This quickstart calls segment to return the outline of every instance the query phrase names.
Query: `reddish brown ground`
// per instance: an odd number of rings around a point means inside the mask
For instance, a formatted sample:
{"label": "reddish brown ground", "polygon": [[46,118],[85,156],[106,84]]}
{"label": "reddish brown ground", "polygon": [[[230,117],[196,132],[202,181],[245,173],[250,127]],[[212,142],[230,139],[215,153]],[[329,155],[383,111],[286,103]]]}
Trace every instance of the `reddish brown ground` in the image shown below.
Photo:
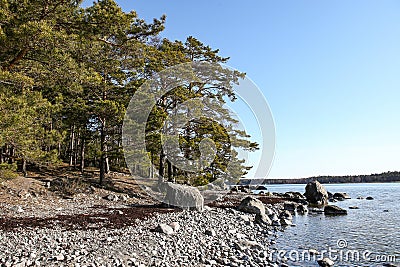
{"label": "reddish brown ground", "polygon": [[[79,172],[67,167],[55,168],[29,173],[28,177],[20,177],[9,180],[0,181],[0,230],[10,230],[21,227],[53,227],[57,225],[67,229],[87,229],[104,227],[109,228],[119,228],[134,225],[139,221],[159,213],[176,212],[180,210],[162,207],[159,202],[155,201],[142,190],[129,175],[121,173],[113,173],[101,187],[98,183],[98,171],[93,169],[87,169],[83,175]],[[226,208],[234,208],[238,206],[241,200],[248,195],[244,193],[234,193],[223,196],[220,200],[207,204],[211,207]],[[119,195],[130,195],[129,199],[123,202],[111,202],[103,198],[111,193]],[[255,196],[266,204],[274,204],[287,200],[283,198],[262,196]],[[65,179],[72,183],[64,187],[47,187],[47,181],[54,185],[57,178]],[[17,213],[13,208],[19,206],[23,207],[24,212]],[[83,206],[87,207],[81,212],[75,212]],[[61,208],[58,213],[57,208]]]}

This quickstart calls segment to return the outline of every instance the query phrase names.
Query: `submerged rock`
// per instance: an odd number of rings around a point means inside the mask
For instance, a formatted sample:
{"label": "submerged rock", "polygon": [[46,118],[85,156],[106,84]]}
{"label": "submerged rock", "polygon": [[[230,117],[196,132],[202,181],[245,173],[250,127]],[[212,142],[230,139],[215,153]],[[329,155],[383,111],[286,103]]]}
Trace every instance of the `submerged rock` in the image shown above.
{"label": "submerged rock", "polygon": [[347,210],[346,210],[334,205],[328,205],[324,207],[324,213],[327,215],[345,215],[347,214]]}
{"label": "submerged rock", "polygon": [[319,266],[324,267],[329,267],[334,266],[334,262],[330,259],[328,258],[324,258],[322,259],[317,261],[319,265]]}
{"label": "submerged rock", "polygon": [[339,199],[337,200],[342,199],[351,199],[351,197],[347,194],[349,193],[339,192],[338,193],[334,193],[333,196],[334,199]]}
{"label": "submerged rock", "polygon": [[321,253],[315,249],[309,249],[308,251],[310,255],[318,255]]}

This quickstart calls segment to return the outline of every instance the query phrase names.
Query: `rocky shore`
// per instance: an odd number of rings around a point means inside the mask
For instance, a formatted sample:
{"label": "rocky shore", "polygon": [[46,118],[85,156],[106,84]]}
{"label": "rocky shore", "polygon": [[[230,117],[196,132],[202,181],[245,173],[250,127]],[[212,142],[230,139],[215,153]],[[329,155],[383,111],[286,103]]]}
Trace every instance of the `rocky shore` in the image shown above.
{"label": "rocky shore", "polygon": [[[256,196],[248,193],[232,192],[203,207],[203,203],[194,206],[195,210],[168,207],[151,199],[138,188],[127,188],[118,192],[92,187],[71,197],[47,192],[39,195],[30,184],[26,190],[16,190],[12,186],[5,184],[0,192],[0,267],[19,266],[168,266],[289,266],[277,256],[278,249],[274,245],[280,232],[293,225],[292,218],[309,212],[323,212],[327,215],[342,215],[348,212],[333,205],[327,205],[328,201],[345,199],[350,197],[344,193],[329,194],[318,182],[308,184],[305,194],[297,192],[288,192],[284,194],[260,194]],[[332,266],[328,258],[317,263],[321,266]],[[178,190],[176,185],[172,190]],[[19,184],[28,180],[21,180]],[[323,208],[317,206],[323,204]]]}
{"label": "rocky shore", "polygon": [[[254,197],[249,205],[256,205],[262,212],[239,208],[241,202],[248,194],[235,193],[223,197],[200,210],[184,210],[165,206],[153,201],[137,189],[111,191],[100,188],[89,188],[70,197],[42,189],[49,186],[34,179],[21,178],[12,182],[4,182],[0,191],[0,266],[115,266],[286,266],[274,258],[274,245],[277,234],[291,223],[284,209],[283,199],[263,196],[260,201]],[[286,214],[284,219],[281,214]]]}
{"label": "rocky shore", "polygon": [[[0,266],[154,266],[281,266],[270,258],[272,251],[271,244],[275,243],[276,231],[283,229],[279,226],[268,226],[254,222],[256,215],[243,212],[229,208],[213,208],[205,207],[204,211],[185,211],[177,210],[167,213],[157,213],[146,219],[136,219],[135,223],[128,226],[115,228],[99,223],[82,229],[70,229],[60,221],[54,221],[45,225],[33,227],[26,226],[0,230]],[[268,209],[279,215],[280,209],[270,206]],[[123,211],[117,210],[120,217],[124,217]]]}

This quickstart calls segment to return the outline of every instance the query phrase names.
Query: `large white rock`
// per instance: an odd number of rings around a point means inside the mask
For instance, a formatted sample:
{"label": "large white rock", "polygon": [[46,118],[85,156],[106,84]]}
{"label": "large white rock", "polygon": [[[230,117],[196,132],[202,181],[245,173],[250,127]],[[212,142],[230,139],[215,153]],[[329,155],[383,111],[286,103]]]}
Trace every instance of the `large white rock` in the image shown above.
{"label": "large white rock", "polygon": [[204,205],[204,199],[200,192],[197,188],[185,185],[176,184],[170,183],[166,183],[166,195],[164,199],[164,202],[169,205],[186,209],[194,209],[202,212]]}

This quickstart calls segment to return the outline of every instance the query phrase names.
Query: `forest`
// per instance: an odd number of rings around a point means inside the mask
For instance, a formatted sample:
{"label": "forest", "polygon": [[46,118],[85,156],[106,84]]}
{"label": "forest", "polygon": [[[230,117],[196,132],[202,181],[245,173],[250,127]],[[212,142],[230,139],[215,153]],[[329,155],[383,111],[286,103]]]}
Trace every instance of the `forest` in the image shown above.
{"label": "forest", "polygon": [[[192,36],[188,36],[185,40],[170,40],[160,36],[165,27],[166,15],[149,22],[141,19],[135,11],[125,12],[114,0],[100,0],[83,9],[79,0],[0,0],[0,177],[11,178],[17,171],[26,176],[29,171],[48,166],[69,166],[82,172],[88,167],[98,168],[99,184],[103,183],[110,171],[127,171],[122,134],[124,119],[129,102],[139,88],[153,76],[161,71],[178,64],[195,62],[226,63],[230,58],[221,56],[218,49],[214,49]],[[183,129],[177,131],[181,152],[187,160],[199,158],[199,147],[202,139],[209,138],[215,143],[216,152],[212,163],[200,172],[189,172],[176,167],[165,155],[162,144],[164,122],[181,103],[196,98],[208,98],[222,103],[236,100],[233,88],[246,74],[222,68],[214,70],[225,77],[226,82],[214,81],[206,77],[202,80],[181,85],[158,98],[146,122],[145,151],[136,151],[148,155],[151,160],[151,165],[131,157],[130,171],[135,175],[195,185],[204,185],[221,177],[227,173],[228,162],[234,167],[230,172],[231,179],[237,180],[245,175],[251,167],[238,157],[237,149],[252,151],[258,149],[258,144],[250,141],[250,135],[233,127],[235,120],[227,115],[221,120],[204,117],[198,117],[188,121]]]}
{"label": "forest", "polygon": [[381,183],[400,182],[400,172],[394,171],[390,172],[378,173],[367,175],[358,175],[336,176],[316,176],[304,178],[282,179],[246,179],[241,180],[241,184],[295,184],[306,184],[312,181],[316,180],[323,184],[334,183]]}

